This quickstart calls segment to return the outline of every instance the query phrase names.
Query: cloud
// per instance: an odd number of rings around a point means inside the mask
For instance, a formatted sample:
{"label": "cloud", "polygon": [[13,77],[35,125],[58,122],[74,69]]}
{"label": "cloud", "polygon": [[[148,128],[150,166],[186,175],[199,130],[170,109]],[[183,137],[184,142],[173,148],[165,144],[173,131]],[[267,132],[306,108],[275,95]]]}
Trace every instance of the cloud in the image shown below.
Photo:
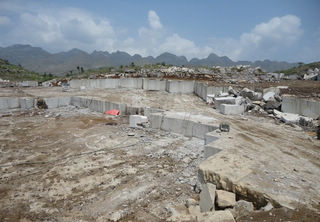
{"label": "cloud", "polygon": [[177,34],[176,33],[171,36],[167,37],[164,43],[159,46],[159,51],[165,52],[169,52],[174,53],[178,55],[187,55],[189,58],[194,57],[200,57],[200,58],[208,56],[209,53],[213,50],[209,47],[200,48],[192,41],[181,37]]}
{"label": "cloud", "polygon": [[152,10],[151,9],[148,13],[148,18],[150,27],[154,29],[161,29],[162,27],[162,23],[161,25],[160,19],[156,12]]}
{"label": "cloud", "polygon": [[105,50],[110,52],[118,50],[126,51],[131,54],[140,54],[144,56],[157,56],[162,53],[169,52],[179,55],[185,55],[189,60],[193,57],[205,57],[213,50],[209,47],[199,47],[192,41],[182,37],[175,33],[170,33],[162,23],[160,18],[155,10],[149,10],[147,16],[148,26],[139,28],[137,38],[125,32],[126,27],[114,27],[107,18],[95,15],[85,10],[74,8],[60,8],[42,7],[31,2],[25,5],[25,7],[20,7],[19,1],[6,1],[0,9],[0,13],[4,12],[15,15],[15,23],[5,30],[1,28],[1,24],[8,24],[10,18],[4,16],[0,16],[0,33],[4,36],[0,40],[0,45],[10,45],[19,43],[32,45],[41,47],[52,52],[56,52],[69,50],[73,48],[78,48],[90,52],[94,50]]}
{"label": "cloud", "polygon": [[275,17],[267,22],[256,25],[251,31],[252,32],[244,33],[238,39],[228,38],[213,38],[212,41],[213,42],[212,47],[220,54],[227,55],[233,59],[237,60],[240,59],[255,59],[260,58],[260,59],[272,57],[280,51],[293,45],[300,37],[303,33],[303,30],[301,28],[301,22],[300,18],[294,15],[286,15],[281,17]]}
{"label": "cloud", "polygon": [[16,19],[16,23],[10,27],[8,31],[4,32],[5,37],[0,40],[0,43],[9,45],[19,43],[30,44],[43,47],[48,50],[53,51],[57,51],[68,50],[72,48],[79,48],[87,51],[91,51],[95,49],[102,50],[114,50],[115,43],[117,39],[115,30],[107,19],[102,17],[92,15],[86,11],[74,8],[67,8],[56,10],[51,10],[40,8],[34,8],[17,12]]}
{"label": "cloud", "polygon": [[[193,41],[169,30],[162,22],[157,12],[153,10],[148,10],[146,18],[146,25],[137,29],[137,35],[131,34],[125,31],[127,27],[115,27],[108,18],[94,14],[82,9],[69,7],[65,8],[44,7],[31,1],[27,3],[22,8],[20,0],[6,1],[0,6],[0,32],[1,34],[0,45],[5,46],[19,43],[32,45],[41,47],[52,52],[65,51],[74,48],[78,48],[90,52],[94,50],[102,50],[112,52],[118,50],[126,51],[131,54],[140,54],[144,56],[157,56],[162,53],[169,52],[179,56],[183,55],[190,59],[194,57],[202,58],[206,57],[213,52],[220,55],[226,55],[235,60],[252,60],[269,58],[274,59],[280,59],[287,56],[288,52],[299,40],[303,33],[300,18],[294,15],[287,15],[280,17],[271,18],[269,21],[258,24],[250,31],[242,34],[237,38],[213,38],[208,44],[200,46]],[[305,50],[300,54],[306,54],[313,47],[305,45]],[[317,54],[313,53],[315,58]]]}

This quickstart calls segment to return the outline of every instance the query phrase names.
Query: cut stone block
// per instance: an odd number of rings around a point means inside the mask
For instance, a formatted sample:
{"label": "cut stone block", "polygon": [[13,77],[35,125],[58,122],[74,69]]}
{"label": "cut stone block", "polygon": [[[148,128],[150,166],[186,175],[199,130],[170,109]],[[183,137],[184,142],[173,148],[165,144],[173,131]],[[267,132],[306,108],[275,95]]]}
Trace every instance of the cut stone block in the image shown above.
{"label": "cut stone block", "polygon": [[23,109],[30,109],[34,107],[34,99],[32,98],[20,98],[20,108]]}
{"label": "cut stone block", "polygon": [[216,109],[220,110],[220,105],[223,104],[235,104],[235,98],[233,97],[218,97],[220,98],[215,98],[214,101],[214,105]]}
{"label": "cut stone block", "polygon": [[263,95],[263,99],[264,101],[268,101],[273,98],[274,98],[275,94],[275,93],[271,91],[269,92],[268,92]]}
{"label": "cut stone block", "polygon": [[148,118],[146,116],[136,115],[130,115],[129,120],[129,126],[133,128],[137,128],[142,127],[138,125],[140,124],[149,122],[148,121]]}
{"label": "cut stone block", "polygon": [[244,105],[239,105],[225,104],[221,104],[220,107],[220,113],[224,114],[225,115],[240,115],[244,113]]}
{"label": "cut stone block", "polygon": [[201,193],[200,194],[200,208],[201,212],[203,212],[214,211],[215,197],[216,186],[214,184],[210,183],[205,183],[207,184],[203,184]]}
{"label": "cut stone block", "polygon": [[219,132],[214,131],[210,132],[206,134],[205,135],[205,145],[212,143],[214,141],[215,141],[220,138],[220,134],[218,133]]}
{"label": "cut stone block", "polygon": [[216,190],[217,199],[217,203],[218,207],[222,208],[233,207],[236,203],[236,197],[234,193],[223,190]]}
{"label": "cut stone block", "polygon": [[176,133],[181,134],[188,137],[195,137],[199,138],[204,139],[206,133],[213,131],[217,129],[217,120],[211,117],[200,115],[196,115],[188,113],[182,112],[177,112],[168,111],[161,113],[152,113],[149,118],[150,118],[150,124],[151,128],[158,128],[162,130]]}
{"label": "cut stone block", "polygon": [[211,143],[209,144],[204,146],[204,155],[205,159],[209,158],[209,157],[214,155],[221,151],[223,149],[218,148],[213,144],[215,143]]}

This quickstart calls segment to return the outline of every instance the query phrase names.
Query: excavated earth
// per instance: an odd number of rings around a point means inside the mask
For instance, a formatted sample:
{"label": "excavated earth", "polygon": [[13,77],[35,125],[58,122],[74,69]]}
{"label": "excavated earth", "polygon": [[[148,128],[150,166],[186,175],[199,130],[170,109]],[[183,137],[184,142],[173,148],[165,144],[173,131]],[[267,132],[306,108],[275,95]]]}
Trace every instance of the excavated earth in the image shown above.
{"label": "excavated earth", "polygon": [[320,142],[297,126],[280,124],[275,119],[253,116],[226,116],[222,115],[193,94],[173,94],[162,92],[127,89],[94,90],[86,91],[72,90],[64,93],[58,86],[52,88],[0,89],[0,95],[4,97],[36,97],[87,96],[113,102],[124,103],[135,106],[146,106],[180,112],[186,112],[213,117],[220,122],[226,122],[230,124],[231,131],[222,135],[215,145],[224,150],[204,161],[204,140],[196,138],[188,138],[181,135],[147,127],[139,129],[129,128],[127,116],[112,117],[83,108],[70,106],[45,110],[33,109],[28,111],[14,110],[0,112],[0,133],[0,221],[106,221],[119,219],[123,221],[160,221],[170,218],[174,206],[183,203],[189,198],[198,199],[198,194],[194,189],[197,183],[199,166],[204,173],[206,181],[224,184],[230,189],[239,192],[246,189],[254,195],[237,196],[254,202],[257,209],[262,202],[270,201],[277,207],[269,212],[254,212],[247,216],[241,217],[237,221],[320,221],[320,214]]}

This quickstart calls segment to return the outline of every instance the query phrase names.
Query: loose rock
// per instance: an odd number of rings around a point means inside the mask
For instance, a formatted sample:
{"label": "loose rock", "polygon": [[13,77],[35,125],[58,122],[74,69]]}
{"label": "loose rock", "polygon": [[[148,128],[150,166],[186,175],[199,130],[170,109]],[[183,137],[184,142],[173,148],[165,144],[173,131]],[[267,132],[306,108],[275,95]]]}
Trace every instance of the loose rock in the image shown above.
{"label": "loose rock", "polygon": [[216,190],[217,199],[217,203],[218,207],[222,208],[233,207],[236,203],[236,197],[234,193],[222,190]]}
{"label": "loose rock", "polygon": [[202,190],[200,194],[200,208],[201,212],[205,212],[213,210],[214,212],[215,196],[216,187],[215,185],[210,183],[205,183],[207,184],[203,184],[203,186]]}

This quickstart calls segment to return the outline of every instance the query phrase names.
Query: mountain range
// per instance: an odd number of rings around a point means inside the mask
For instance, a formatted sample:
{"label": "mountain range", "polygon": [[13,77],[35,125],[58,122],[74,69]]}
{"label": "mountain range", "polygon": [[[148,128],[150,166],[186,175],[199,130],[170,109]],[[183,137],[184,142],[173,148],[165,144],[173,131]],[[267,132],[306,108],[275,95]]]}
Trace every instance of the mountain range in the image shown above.
{"label": "mountain range", "polygon": [[119,51],[111,53],[104,51],[95,51],[90,54],[84,51],[77,49],[73,49],[67,52],[53,53],[48,52],[39,47],[35,47],[28,45],[23,45],[20,44],[7,47],[0,47],[0,58],[7,60],[11,63],[18,65],[18,64],[30,70],[42,73],[51,73],[58,74],[65,73],[71,70],[75,70],[78,65],[86,69],[90,69],[113,66],[114,67],[129,65],[133,63],[137,65],[153,64],[165,62],[167,64],[182,66],[222,66],[245,65],[250,65],[254,67],[260,67],[265,70],[271,72],[277,70],[282,70],[291,68],[297,66],[297,63],[293,63],[273,61],[268,60],[251,62],[249,61],[233,61],[226,56],[219,56],[213,53],[206,58],[202,59],[194,58],[189,61],[183,56],[177,56],[167,52],[155,57],[150,56],[146,57],[136,54],[132,56],[125,52]]}

